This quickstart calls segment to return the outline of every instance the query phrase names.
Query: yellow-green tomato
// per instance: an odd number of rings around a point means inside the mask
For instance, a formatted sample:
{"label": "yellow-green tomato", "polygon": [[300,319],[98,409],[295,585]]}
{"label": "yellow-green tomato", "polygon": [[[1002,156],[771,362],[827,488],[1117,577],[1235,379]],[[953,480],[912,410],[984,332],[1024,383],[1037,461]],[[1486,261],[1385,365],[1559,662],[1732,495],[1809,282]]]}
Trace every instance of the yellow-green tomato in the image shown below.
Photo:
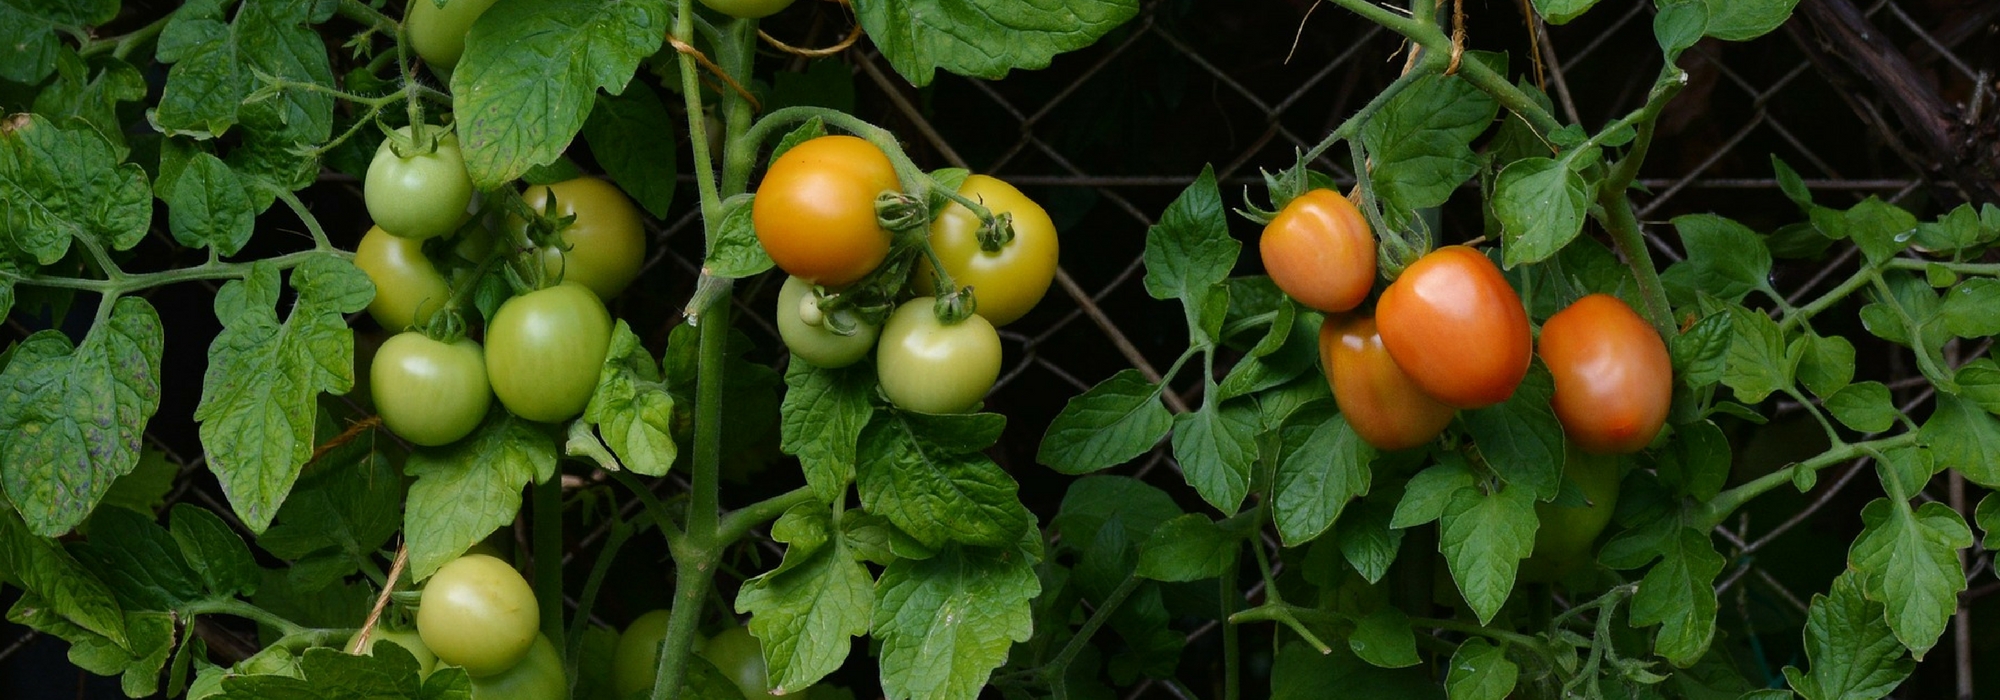
{"label": "yellow-green tomato", "polygon": [[422,640],[440,661],[462,667],[475,678],[494,675],[512,668],[526,656],[539,636],[539,610],[534,592],[524,578],[507,563],[490,556],[475,554],[461,557],[445,564],[428,580],[421,593],[416,625]]}
{"label": "yellow-green tomato", "polygon": [[935,317],[932,297],[921,297],[900,305],[885,323],[877,350],[878,379],[885,395],[900,409],[928,413],[959,413],[969,410],[979,403],[997,380],[1001,366],[1000,340],[990,321],[974,314],[954,325],[944,325]]}
{"label": "yellow-green tomato", "polygon": [[[423,642],[419,634],[414,630],[397,630],[379,626],[372,631],[368,640],[359,651],[360,654],[373,656],[378,646],[385,643],[402,647],[406,651],[417,661],[421,676],[428,676],[436,666],[437,658]],[[343,649],[352,648],[352,637]]]}
{"label": "yellow-green tomato", "polygon": [[465,337],[448,344],[434,340],[415,330],[393,336],[380,347],[371,365],[370,385],[377,412],[392,433],[421,446],[439,446],[459,440],[476,428],[488,411],[492,397],[483,353],[479,344]]}
{"label": "yellow-green tomato", "polygon": [[1590,561],[1594,542],[1611,521],[1617,502],[1621,478],[1619,460],[1616,455],[1594,455],[1581,450],[1573,443],[1567,443],[1564,476],[1578,484],[1588,502],[1584,507],[1565,507],[1547,503],[1536,503],[1536,511],[1540,522],[1532,555],[1521,564],[1520,580],[1534,582],[1555,582]]}
{"label": "yellow-green tomato", "polygon": [[409,10],[404,24],[413,48],[439,76],[449,76],[465,49],[465,40],[471,24],[493,4],[496,0],[448,0],[441,9],[434,0],[407,0]]}
{"label": "yellow-green tomato", "polygon": [[670,618],[670,610],[658,609],[643,614],[634,620],[620,635],[614,653],[612,665],[612,685],[617,698],[628,698],[639,692],[651,689],[655,682],[661,644],[666,634]]}
{"label": "yellow-green tomato", "polygon": [[568,686],[560,654],[546,636],[537,635],[526,655],[511,667],[493,675],[472,677],[471,700],[567,700]]}
{"label": "yellow-green tomato", "polygon": [[[699,653],[732,680],[746,699],[753,700],[771,698],[773,687],[768,678],[766,662],[762,655],[760,642],[742,626],[732,626],[706,641]],[[809,697],[810,687],[787,691],[783,697],[802,700]]]}
{"label": "yellow-green tomato", "polygon": [[754,19],[766,17],[786,8],[794,0],[702,0],[702,4],[718,12],[737,18]]}
{"label": "yellow-green tomato", "polygon": [[376,288],[376,295],[367,308],[370,315],[385,329],[399,331],[428,322],[430,316],[449,300],[452,292],[433,263],[423,254],[421,241],[393,236],[377,226],[371,228],[362,238],[355,251],[354,264],[369,276]]}
{"label": "yellow-green tomato", "polygon": [[364,198],[367,210],[377,226],[394,235],[407,238],[426,239],[454,232],[468,217],[468,208],[474,188],[464,163],[456,135],[451,133],[436,136],[441,127],[425,126],[426,133],[433,137],[434,149],[428,152],[396,153],[395,148],[399,141],[409,148],[411,129],[406,126],[395,130],[402,138],[384,139],[370,165],[364,181]]}
{"label": "yellow-green tomato", "polygon": [[[1015,238],[995,251],[982,250],[978,235],[983,223],[970,209],[953,201],[932,222],[929,243],[957,285],[973,287],[977,313],[997,327],[1004,326],[1026,314],[1043,298],[1054,277],[1058,265],[1059,245],[1056,228],[1044,209],[1007,182],[988,176],[971,174],[958,189],[958,193],[987,207],[994,215],[1010,215]],[[934,283],[932,269],[927,259],[921,258],[914,279],[920,293],[931,294]]]}
{"label": "yellow-green tomato", "polygon": [[486,359],[489,380],[496,396],[509,411],[530,421],[559,422],[580,415],[594,392],[607,353],[612,327],[611,317],[596,294],[576,283],[566,283],[517,296],[503,303],[489,324],[486,336]]}
{"label": "yellow-green tomato", "polygon": [[542,251],[545,272],[551,280],[560,273],[562,280],[581,283],[607,301],[617,296],[636,278],[646,257],[644,227],[639,211],[629,198],[612,183],[592,177],[582,177],[545,186],[531,186],[523,194],[524,201],[537,212],[545,212],[549,196],[553,195],[556,210],[548,213],[555,217],[576,217],[559,233],[568,250],[549,248]]}
{"label": "yellow-green tomato", "polygon": [[778,329],[783,340],[795,357],[817,367],[836,368],[848,366],[862,359],[875,344],[881,327],[855,320],[853,334],[842,335],[835,331],[819,308],[811,284],[797,277],[788,277],[780,291],[776,313]]}

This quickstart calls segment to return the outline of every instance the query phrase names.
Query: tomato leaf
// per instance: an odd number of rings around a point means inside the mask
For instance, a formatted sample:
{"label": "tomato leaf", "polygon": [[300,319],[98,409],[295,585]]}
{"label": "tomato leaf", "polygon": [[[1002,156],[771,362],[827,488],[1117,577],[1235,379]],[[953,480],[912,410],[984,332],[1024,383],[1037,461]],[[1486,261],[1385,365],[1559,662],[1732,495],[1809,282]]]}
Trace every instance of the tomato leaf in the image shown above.
{"label": "tomato leaf", "polygon": [[11,509],[0,508],[0,571],[7,572],[8,584],[21,588],[23,595],[8,613],[8,619],[45,630],[56,623],[73,626],[104,638],[122,649],[131,647],[122,610],[109,587],[54,540],[34,535]]}
{"label": "tomato leaf", "polygon": [[1872,196],[1846,211],[1844,217],[1847,236],[1853,239],[1870,263],[1882,263],[1907,248],[1917,227],[1917,220],[1909,212]]}
{"label": "tomato leaf", "polygon": [[223,161],[209,154],[196,152],[173,183],[171,191],[163,193],[162,198],[168,203],[169,225],[175,240],[183,245],[196,248],[213,246],[218,254],[228,256],[240,251],[253,232],[255,215],[244,184]]}
{"label": "tomato leaf", "polygon": [[166,612],[129,612],[124,614],[121,631],[129,636],[130,645],[122,645],[96,633],[76,626],[52,614],[45,602],[33,594],[24,594],[9,613],[10,619],[66,641],[70,644],[68,660],[79,668],[102,676],[121,676],[121,688],[129,697],[147,697],[157,692],[160,673],[173,649],[176,625],[174,616]]}
{"label": "tomato leaf", "polygon": [[[1416,210],[1438,206],[1479,170],[1479,160],[1469,144],[1489,128],[1498,110],[1497,101],[1458,76],[1429,75],[1419,79],[1390,99],[1362,129],[1361,140],[1376,166],[1370,174],[1374,191],[1392,223],[1411,221]],[[1469,51],[1464,60],[1483,61],[1505,75],[1504,55]]]}
{"label": "tomato leaf", "polygon": [[158,408],[162,336],[158,315],[146,301],[131,296],[119,298],[106,321],[93,327],[81,346],[74,347],[60,331],[43,331],[30,336],[12,351],[12,359],[0,373],[0,464],[8,498],[24,518],[30,530],[45,537],[63,534],[84,520],[117,479],[137,467],[144,426]]}
{"label": "tomato leaf", "polygon": [[1885,431],[1892,427],[1900,413],[1893,404],[1891,394],[1886,385],[1875,381],[1867,381],[1846,386],[1825,399],[1824,403],[1826,407],[1840,423],[1863,433],[1875,433]]}
{"label": "tomato leaf", "polygon": [[840,369],[822,369],[803,362],[791,362],[784,378],[788,388],[782,402],[781,450],[799,458],[807,481],[821,502],[833,503],[844,494],[847,484],[853,480],[856,446],[863,428],[869,423],[874,410],[871,401],[875,384],[869,364],[863,363]]}
{"label": "tomato leaf", "polygon": [[1938,314],[1945,330],[1960,338],[1979,338],[2000,334],[2000,314],[1994,311],[2000,307],[2000,280],[1984,278],[1966,279],[1946,292]]}
{"label": "tomato leaf", "polygon": [[1773,393],[1791,386],[1794,372],[1804,348],[1797,346],[1787,348],[1782,339],[1782,333],[1775,321],[1761,313],[1736,306],[1730,310],[1735,336],[1727,353],[1727,363],[1721,378],[1723,384],[1733,389],[1738,400],[1750,405],[1760,402]]}
{"label": "tomato leaf", "polygon": [[1855,350],[1851,342],[1842,336],[1822,337],[1808,330],[1791,342],[1794,347],[1788,347],[1788,354],[1798,354],[1800,359],[1797,370],[1798,380],[1816,395],[1824,398],[1832,395],[1847,385],[1853,379]]}
{"label": "tomato leaf", "polygon": [[1990,359],[1982,357],[1971,361],[1960,367],[1955,378],[1960,387],[1960,396],[1992,413],[2000,413],[2000,366]]}
{"label": "tomato leaf", "polygon": [[1272,507],[1272,517],[1281,538],[1287,546],[1297,546],[1316,538],[1331,526],[1351,500],[1367,494],[1371,483],[1370,466],[1376,451],[1358,436],[1343,416],[1337,414],[1315,426],[1301,445],[1286,451],[1277,464]]}
{"label": "tomato leaf", "polygon": [[1439,459],[1437,463],[1412,476],[1407,483],[1390,522],[1391,528],[1404,529],[1431,522],[1442,516],[1457,492],[1475,486],[1476,478],[1463,458],[1453,453]]}
{"label": "tomato leaf", "polygon": [[1138,14],[1139,0],[1062,0],[1054,3],[1029,0],[985,0],[977,3],[960,0],[860,0],[854,3],[855,14],[867,34],[899,74],[919,89],[931,83],[938,68],[971,78],[1000,79],[1014,69],[1046,69],[1054,55],[1086,47]]}
{"label": "tomato leaf", "polygon": [[713,239],[708,242],[706,259],[703,264],[713,276],[738,278],[752,276],[772,268],[776,265],[758,241],[752,220],[752,207],[755,194],[743,193],[725,199],[722,204],[722,215],[713,230]]}
{"label": "tomato leaf", "polygon": [[1191,318],[1214,286],[1224,283],[1241,250],[1241,244],[1228,235],[1226,214],[1212,166],[1205,166],[1200,176],[1184,190],[1148,230],[1143,256],[1146,272],[1144,282],[1147,292],[1156,299],[1181,299],[1189,309]]}
{"label": "tomato leaf", "polygon": [[1440,549],[1460,590],[1483,625],[1491,621],[1514,587],[1519,561],[1531,555],[1538,522],[1534,509],[1535,498],[1530,490],[1517,486],[1510,486],[1489,495],[1476,489],[1461,489],[1454,492],[1440,519]]}
{"label": "tomato leaf", "polygon": [[1675,372],[1691,387],[1704,387],[1720,381],[1726,369],[1727,352],[1733,342],[1734,321],[1732,316],[1722,311],[1705,317],[1668,341]]}
{"label": "tomato leaf", "polygon": [[374,294],[370,279],[350,263],[332,254],[312,257],[291,271],[291,285],[298,294],[287,320],[278,321],[279,272],[267,262],[256,262],[245,279],[227,282],[216,297],[215,310],[224,327],[212,344],[201,400],[194,414],[208,461],[237,515],[255,533],[267,528],[313,450],[316,398],[321,392],[346,393],[354,384],[353,335],[343,316],[364,309]]}
{"label": "tomato leaf", "polygon": [[1706,31],[1709,18],[1709,5],[1702,0],[1674,0],[1660,3],[1659,12],[1654,18],[1653,31],[1656,40],[1670,64],[1685,50],[1697,44]]}
{"label": "tomato leaf", "polygon": [[1798,0],[1706,0],[1710,17],[1706,31],[1707,35],[1729,41],[1745,41],[1759,37],[1777,28],[1789,17]]}
{"label": "tomato leaf", "polygon": [[1588,186],[1572,166],[1573,159],[1557,160],[1537,157],[1518,160],[1508,165],[1499,173],[1491,205],[1502,226],[1505,265],[1510,268],[1523,263],[1539,262],[1553,256],[1581,232],[1588,196]]}
{"label": "tomato leaf", "polygon": [[1956,469],[1969,480],[1988,488],[2000,488],[2000,419],[1962,398],[1941,392],[1937,396],[1936,407],[1919,432],[1918,441],[1931,447],[1936,464],[1941,468]]}
{"label": "tomato leaf", "polygon": [[582,128],[582,133],[598,161],[623,190],[656,218],[665,217],[673,200],[677,172],[676,139],[667,135],[678,133],[671,117],[655,91],[643,82],[632,86],[620,95],[595,95],[595,104]]}
{"label": "tomato leaf", "polygon": [[115,0],[75,0],[67,2],[16,2],[0,3],[0,78],[31,85],[39,83],[55,69],[58,51],[64,48],[62,38],[71,34],[71,30],[82,32],[84,28],[108,23],[118,15],[120,3]]}
{"label": "tomato leaf", "polygon": [[1391,522],[1401,495],[1400,491],[1377,489],[1354,507],[1344,511],[1342,519],[1334,530],[1337,543],[1347,562],[1370,584],[1378,583],[1387,572],[1397,555],[1404,532],[1391,527]]}
{"label": "tomato leaf", "polygon": [[121,160],[128,155],[123,127],[117,113],[120,103],[144,100],[147,96],[148,84],[138,69],[126,61],[107,55],[93,56],[87,61],[73,50],[66,49],[58,53],[56,66],[57,78],[35,96],[32,112],[60,121],[72,118],[88,123],[116,147]]}
{"label": "tomato leaf", "polygon": [[1130,543],[1141,543],[1163,523],[1182,514],[1181,509],[1165,491],[1137,479],[1122,476],[1093,475],[1080,478],[1070,485],[1049,528],[1063,535],[1061,545],[1081,547],[1100,538],[1099,531],[1106,525],[1114,524],[1123,530],[1123,539]]}
{"label": "tomato leaf", "polygon": [[413,577],[420,581],[501,526],[513,521],[520,510],[523,486],[554,477],[557,459],[555,439],[542,427],[510,415],[497,405],[474,434],[441,448],[420,448],[412,452],[404,470],[416,479],[410,486],[406,503],[403,528]]}
{"label": "tomato leaf", "polygon": [[1510,484],[1526,487],[1536,500],[1545,500],[1554,496],[1560,486],[1565,457],[1564,434],[1550,404],[1555,382],[1545,367],[1535,363],[1507,401],[1488,407],[1460,413],[1463,422],[1489,466]]}
{"label": "tomato leaf", "polygon": [[[262,76],[332,88],[333,80],[327,49],[311,24],[328,20],[334,8],[311,0],[276,0],[238,5],[235,18],[224,26],[222,3],[198,2],[181,7],[162,33],[159,58],[173,64],[152,120],[163,133],[207,138],[220,135],[240,123],[285,145],[323,143],[331,134],[334,97],[322,90],[271,88]],[[312,162],[287,153],[278,159],[289,162]]]}
{"label": "tomato leaf", "polygon": [[1421,669],[1388,670],[1368,665],[1336,644],[1333,653],[1323,655],[1303,642],[1293,641],[1286,644],[1276,653],[1270,670],[1272,700],[1322,700],[1328,696],[1331,688],[1348,688],[1365,689],[1368,697],[1400,700],[1442,698],[1443,694],[1429,674]]}
{"label": "tomato leaf", "polygon": [[584,126],[599,88],[616,95],[623,92],[641,60],[658,51],[670,24],[666,4],[641,0],[500,0],[479,17],[465,39],[465,53],[455,68],[451,82],[458,131],[469,174],[479,189],[498,188],[534,166],[554,161]]}
{"label": "tomato leaf", "polygon": [[1549,24],[1563,25],[1588,11],[1599,0],[1535,0],[1534,4],[1535,10],[1545,18]]}
{"label": "tomato leaf", "polygon": [[1191,513],[1168,520],[1150,533],[1141,549],[1136,575],[1153,580],[1175,582],[1197,581],[1219,577],[1234,565],[1241,538],[1227,532],[1203,514]]}
{"label": "tomato leaf", "polygon": [[1984,535],[1981,541],[1981,546],[1990,551],[2000,548],[2000,495],[1989,493],[1977,504],[1974,517]]}
{"label": "tomato leaf", "polygon": [[1355,631],[1347,638],[1350,649],[1360,658],[1372,665],[1384,668],[1402,668],[1416,665],[1422,661],[1416,650],[1415,639],[1409,617],[1401,610],[1392,606],[1384,606],[1356,621]]}
{"label": "tomato leaf", "polygon": [[326,571],[322,575],[331,578],[343,577],[359,571],[359,562],[384,546],[396,533],[403,520],[404,488],[386,486],[400,482],[400,476],[383,453],[369,449],[345,458],[334,452],[322,457],[311,472],[302,475],[269,528],[257,540],[259,546],[277,556],[294,561],[294,575],[309,557],[322,560]]}
{"label": "tomato leaf", "polygon": [[1786,678],[1793,688],[1808,700],[1832,700],[1848,698],[1877,698],[1886,696],[1909,676],[1915,664],[1902,653],[1901,645],[1885,620],[1883,606],[1865,598],[1861,573],[1850,571],[1835,577],[1829,594],[1813,594],[1805,629],[1805,651],[1812,664],[1809,674],[1790,666],[1783,669]]}
{"label": "tomato leaf", "polygon": [[169,530],[183,557],[211,596],[224,597],[254,593],[263,573],[243,540],[214,512],[185,503],[178,503],[173,508]]}
{"label": "tomato leaf", "polygon": [[[1275,335],[1279,325],[1275,320],[1270,333],[1242,359],[1235,364],[1213,390],[1217,400],[1225,401],[1276,387],[1308,373],[1319,362],[1318,347],[1319,320],[1317,316],[1303,316],[1295,320],[1291,318],[1291,301],[1279,302],[1278,318],[1284,321],[1284,335]],[[1260,355],[1257,351],[1268,346],[1272,351]]]}
{"label": "tomato leaf", "polygon": [[1959,515],[1944,504],[1933,502],[1913,511],[1907,502],[1881,498],[1869,503],[1861,513],[1865,526],[1849,551],[1850,564],[1861,576],[1864,594],[1886,607],[1886,619],[1893,633],[1920,660],[1938,639],[1958,605],[1958,594],[1967,588],[1957,551],[1973,545],[1973,534]]}
{"label": "tomato leaf", "polygon": [[[792,541],[780,568],[746,581],[735,600],[736,612],[752,614],[748,630],[761,641],[769,666],[767,671],[773,690],[798,691],[841,667],[851,647],[851,638],[868,634],[872,612],[874,579],[839,538],[832,538],[832,546],[811,548],[794,559],[801,543]],[[809,503],[823,522],[828,518],[824,507]]]}
{"label": "tomato leaf", "polygon": [[60,126],[39,115],[10,117],[0,128],[0,200],[9,203],[0,213],[0,251],[17,250],[44,266],[56,263],[68,252],[71,239],[86,239],[103,248],[126,250],[143,239],[152,216],[152,199],[144,171],[135,163],[121,163],[120,149],[88,125]]}
{"label": "tomato leaf", "polygon": [[377,645],[371,655],[350,655],[340,649],[321,647],[308,648],[299,659],[300,676],[259,674],[229,676],[222,680],[216,700],[304,700],[311,698],[326,700],[361,700],[367,698],[386,700],[425,700],[450,697],[470,698],[470,683],[462,670],[441,668],[427,680],[421,676],[418,661],[398,644]]}
{"label": "tomato leaf", "polygon": [[1210,504],[1226,515],[1234,514],[1249,489],[1250,471],[1257,455],[1254,440],[1257,423],[1253,405],[1247,402],[1219,404],[1209,399],[1199,410],[1174,416],[1171,440],[1173,453],[1187,482]]}
{"label": "tomato leaf", "polygon": [[1034,517],[1017,499],[1018,484],[989,458],[973,449],[969,451],[937,441],[950,435],[925,433],[920,425],[895,412],[879,412],[860,433],[856,484],[865,509],[886,519],[928,547],[940,547],[952,541],[999,548],[1012,545],[1034,522]]}
{"label": "tomato leaf", "polygon": [[658,477],[666,474],[678,455],[678,448],[672,436],[675,402],[663,383],[659,366],[621,318],[616,323],[598,383],[581,418],[582,422],[596,427],[604,442],[619,458],[624,467],[639,474]]}
{"label": "tomato leaf", "polygon": [[151,448],[142,448],[138,462],[133,471],[116,479],[99,503],[99,507],[120,507],[144,514],[155,512],[164,506],[166,497],[178,475],[178,466],[168,460],[164,452]]}
{"label": "tomato leaf", "polygon": [[1160,388],[1144,379],[1136,369],[1121,371],[1078,396],[1071,398],[1051,424],[1038,450],[1037,461],[1063,474],[1084,474],[1126,462],[1150,450],[1173,427],[1174,418],[1159,399]]}
{"label": "tomato leaf", "polygon": [[1028,641],[1032,635],[1031,602],[1042,590],[1027,552],[953,546],[946,547],[934,557],[920,561],[901,559],[886,566],[876,586],[872,623],[873,637],[880,643],[881,684],[888,700],[919,698],[946,700],[971,700],[977,697],[994,668],[1004,663],[1014,643]]}
{"label": "tomato leaf", "polygon": [[1514,689],[1519,673],[1518,665],[1506,658],[1506,648],[1494,646],[1481,637],[1474,637],[1461,644],[1452,657],[1445,682],[1447,691],[1453,700],[1502,700]]}
{"label": "tomato leaf", "polygon": [[1630,622],[1634,628],[1662,624],[1655,638],[1655,651],[1677,666],[1689,666],[1706,652],[1714,636],[1718,602],[1713,582],[1724,566],[1725,560],[1714,549],[1707,534],[1684,526],[1665,540],[1662,560],[1647,572],[1631,601]]}
{"label": "tomato leaf", "polygon": [[193,570],[170,532],[153,521],[151,517],[122,509],[103,509],[89,520],[89,540],[71,545],[71,551],[103,580],[112,585],[112,591],[125,610],[168,611],[204,597],[202,582]]}
{"label": "tomato leaf", "polygon": [[1675,427],[1675,437],[1657,454],[1656,469],[1660,481],[1680,494],[1704,502],[1714,498],[1725,484],[1730,474],[1732,454],[1727,438],[1712,421],[1702,420],[1698,422]]}
{"label": "tomato leaf", "polygon": [[1668,267],[1662,275],[1670,293],[1674,293],[1676,306],[1690,304],[1696,290],[1732,302],[1739,302],[1751,291],[1765,289],[1772,265],[1771,255],[1763,240],[1747,227],[1730,219],[1710,214],[1693,214],[1674,218],[1672,222],[1687,252],[1687,258]]}

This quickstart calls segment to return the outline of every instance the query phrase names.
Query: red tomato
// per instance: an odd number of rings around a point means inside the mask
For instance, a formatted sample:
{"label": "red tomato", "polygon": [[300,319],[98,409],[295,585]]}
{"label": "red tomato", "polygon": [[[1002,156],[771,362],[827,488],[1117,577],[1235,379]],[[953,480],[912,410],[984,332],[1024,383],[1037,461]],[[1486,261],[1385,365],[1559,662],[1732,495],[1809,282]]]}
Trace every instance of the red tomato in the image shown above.
{"label": "red tomato", "polygon": [[1603,454],[1633,453],[1649,445],[1660,430],[1668,412],[1672,393],[1671,360],[1661,336],[1622,300],[1602,293],[1586,296],[1548,319],[1543,328],[1538,351],[1554,377],[1553,407],[1569,439],[1588,452]]}
{"label": "red tomato", "polygon": [[879,226],[874,201],[883,192],[901,189],[892,163],[878,147],[854,136],[832,135],[809,140],[786,151],[770,168],[759,185],[752,207],[752,222],[760,243],[779,268],[796,277],[832,288],[856,282],[880,265],[889,252],[892,234]]}
{"label": "red tomato", "polygon": [[1374,318],[1360,315],[1336,315],[1327,317],[1320,330],[1320,357],[1337,403],[1350,426],[1369,444],[1384,451],[1403,450],[1430,442],[1447,426],[1456,411],[1421,391],[1394,362],[1382,344]]}
{"label": "red tomato", "polygon": [[1384,292],[1375,310],[1382,341],[1400,368],[1429,395],[1459,409],[1479,408],[1506,400],[1526,375],[1532,353],[1529,323],[1519,297],[1491,261],[1474,248],[1449,245],[1429,253],[1407,268]]}
{"label": "red tomato", "polygon": [[1282,290],[1305,305],[1329,313],[1349,311],[1364,301],[1376,278],[1376,241],[1365,218],[1347,198],[1329,189],[1315,189],[1291,201],[1265,227],[1259,241],[1260,254],[1267,273]]}

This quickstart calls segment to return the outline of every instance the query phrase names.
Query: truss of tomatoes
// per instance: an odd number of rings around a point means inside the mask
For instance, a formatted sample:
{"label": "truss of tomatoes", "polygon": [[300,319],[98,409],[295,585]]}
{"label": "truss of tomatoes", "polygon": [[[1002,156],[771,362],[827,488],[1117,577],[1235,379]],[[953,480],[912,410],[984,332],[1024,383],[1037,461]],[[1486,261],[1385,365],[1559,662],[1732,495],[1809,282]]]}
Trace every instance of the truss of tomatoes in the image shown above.
{"label": "truss of tomatoes", "polygon": [[[996,328],[1023,317],[1045,294],[1057,270],[1058,242],[1054,224],[1042,208],[1006,182],[983,175],[969,175],[956,192],[1011,222],[1013,237],[990,250],[979,238],[984,222],[967,207],[953,202],[931,221],[927,244],[956,284],[972,291],[974,313],[952,323],[941,319],[932,296],[919,296],[896,305],[879,324],[839,297],[882,267],[892,253],[895,235],[881,226],[875,204],[882,193],[900,191],[901,185],[891,161],[879,148],[856,136],[834,135],[810,139],[784,152],[763,176],[752,206],[752,220],[760,245],[789,277],[779,295],[776,313],[780,334],[795,359],[828,370],[856,364],[874,350],[878,379],[884,395],[900,409],[929,413],[956,413],[974,409],[999,377],[1001,350]],[[920,295],[933,294],[933,268],[925,255],[907,282]]]}

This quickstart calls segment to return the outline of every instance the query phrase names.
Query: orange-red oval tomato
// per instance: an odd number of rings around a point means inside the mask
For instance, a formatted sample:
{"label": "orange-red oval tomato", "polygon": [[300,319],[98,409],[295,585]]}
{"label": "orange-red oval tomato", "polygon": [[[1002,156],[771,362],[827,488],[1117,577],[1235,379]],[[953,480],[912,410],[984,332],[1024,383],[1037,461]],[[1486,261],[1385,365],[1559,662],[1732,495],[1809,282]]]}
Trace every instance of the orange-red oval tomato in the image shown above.
{"label": "orange-red oval tomato", "polygon": [[1660,335],[1622,300],[1602,293],[1586,296],[1548,319],[1540,336],[1539,353],[1554,378],[1553,408],[1569,439],[1588,452],[1603,454],[1632,453],[1649,445],[1661,429],[1672,399],[1672,362]]}
{"label": "orange-red oval tomato", "polygon": [[[580,177],[550,185],[532,185],[522,195],[524,201],[537,212],[559,217],[575,217],[571,223],[560,231],[560,238],[570,249],[546,248],[541,253],[545,274],[552,278],[560,272],[565,280],[583,284],[608,303],[636,279],[646,258],[646,244],[644,226],[639,211],[629,198],[611,182],[592,177]],[[545,211],[550,193],[554,197],[556,212]]]}
{"label": "orange-red oval tomato", "polygon": [[1528,319],[1519,297],[1495,266],[1478,250],[1464,246],[1445,246],[1422,257],[1385,290],[1375,310],[1381,339],[1398,366],[1424,391],[1444,403],[1463,409],[1477,408],[1505,401],[1526,375],[1532,353]]}
{"label": "orange-red oval tomato", "polygon": [[1376,241],[1365,218],[1346,197],[1330,189],[1314,189],[1289,202],[1265,227],[1259,241],[1260,254],[1267,272],[1279,288],[1305,305],[1324,312],[1343,312],[1355,308],[1365,299],[1376,278]]}
{"label": "orange-red oval tomato", "polygon": [[[1051,285],[1059,260],[1059,243],[1055,224],[1043,208],[1010,184],[993,177],[975,174],[968,177],[958,189],[958,193],[987,207],[995,215],[1010,214],[1015,237],[996,251],[982,250],[978,237],[983,222],[969,209],[954,202],[944,208],[930,226],[929,243],[957,285],[972,287],[976,301],[975,312],[998,327],[1014,322],[1037,305]],[[913,279],[920,294],[933,294],[933,271],[927,258],[920,257]]]}
{"label": "orange-red oval tomato", "polygon": [[786,151],[771,167],[757,188],[751,219],[760,243],[779,268],[796,277],[832,288],[855,282],[874,270],[887,256],[893,235],[879,226],[874,201],[883,192],[901,189],[892,163],[880,149],[861,138],[835,134],[809,140]]}
{"label": "orange-red oval tomato", "polygon": [[1320,357],[1334,396],[1348,423],[1364,441],[1379,449],[1389,451],[1406,449],[1430,442],[1448,425],[1456,410],[1422,392],[1393,361],[1382,344],[1374,318],[1358,315],[1328,315],[1320,330]]}

